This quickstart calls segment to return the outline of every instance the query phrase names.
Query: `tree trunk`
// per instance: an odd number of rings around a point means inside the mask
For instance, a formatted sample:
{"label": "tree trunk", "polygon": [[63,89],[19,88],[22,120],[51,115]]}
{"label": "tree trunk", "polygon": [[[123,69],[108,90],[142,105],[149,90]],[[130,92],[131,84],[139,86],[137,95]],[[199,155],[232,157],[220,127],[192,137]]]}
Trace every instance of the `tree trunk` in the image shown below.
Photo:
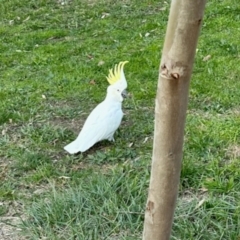
{"label": "tree trunk", "polygon": [[155,126],[150,184],[146,209],[143,236],[143,240],[166,240],[170,238],[174,212],[178,191],[179,181],[180,177],[184,129],[188,99],[189,85],[199,32],[201,27],[206,0],[172,0],[168,24],[163,51],[160,67],[157,95],[155,110]]}

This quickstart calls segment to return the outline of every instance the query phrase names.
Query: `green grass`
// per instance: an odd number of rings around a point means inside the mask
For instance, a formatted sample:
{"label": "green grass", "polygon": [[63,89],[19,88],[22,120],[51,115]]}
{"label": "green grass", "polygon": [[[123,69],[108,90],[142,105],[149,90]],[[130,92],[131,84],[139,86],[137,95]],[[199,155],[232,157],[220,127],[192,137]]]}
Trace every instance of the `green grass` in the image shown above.
{"label": "green grass", "polygon": [[[84,239],[119,239],[126,240],[141,239],[151,162],[154,119],[154,100],[156,93],[159,65],[169,11],[169,1],[88,1],[84,0],[62,1],[9,0],[1,2],[0,15],[1,54],[0,75],[0,134],[0,227],[14,239]],[[240,37],[239,28],[240,10],[238,1],[222,0],[208,1],[192,77],[185,137],[184,152],[179,197],[173,226],[172,239],[223,239],[240,239],[240,122],[239,41]],[[107,84],[106,76],[110,67],[122,60],[129,60],[124,70],[128,81],[128,90],[132,96],[124,102],[123,107],[125,114],[122,124],[115,137],[116,143],[105,141],[97,144],[86,153],[75,156],[68,155],[62,148],[75,138],[88,114],[105,97]],[[16,217],[20,219],[17,223],[13,222]],[[209,59],[204,61],[209,54]]]}

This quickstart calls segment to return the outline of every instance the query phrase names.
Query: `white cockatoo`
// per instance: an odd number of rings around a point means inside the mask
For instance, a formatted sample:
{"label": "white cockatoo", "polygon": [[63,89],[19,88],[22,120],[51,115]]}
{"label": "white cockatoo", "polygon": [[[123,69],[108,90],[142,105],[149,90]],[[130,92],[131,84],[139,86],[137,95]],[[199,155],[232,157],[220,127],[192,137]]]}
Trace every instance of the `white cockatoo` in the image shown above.
{"label": "white cockatoo", "polygon": [[63,148],[69,153],[74,154],[80,152],[84,152],[94,145],[96,143],[102,140],[114,141],[114,134],[120,125],[123,116],[122,107],[122,102],[126,95],[127,82],[123,70],[124,66],[127,62],[128,61],[122,62],[115,66],[114,71],[110,68],[107,79],[110,84],[107,89],[107,94],[105,100],[95,107],[86,120],[82,129],[77,138],[72,142]]}

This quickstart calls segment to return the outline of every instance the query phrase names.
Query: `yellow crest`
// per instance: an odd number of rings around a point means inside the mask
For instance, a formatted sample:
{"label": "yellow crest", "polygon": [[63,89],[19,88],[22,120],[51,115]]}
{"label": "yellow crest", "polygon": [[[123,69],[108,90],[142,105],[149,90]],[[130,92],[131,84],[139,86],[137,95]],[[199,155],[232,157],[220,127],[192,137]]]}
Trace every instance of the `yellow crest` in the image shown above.
{"label": "yellow crest", "polygon": [[115,65],[114,70],[113,72],[113,69],[111,69],[109,70],[109,74],[107,78],[107,80],[109,83],[111,85],[115,83],[120,80],[121,75],[121,71],[122,71],[125,64],[129,62],[127,61],[123,61],[125,62],[121,62],[117,65]]}

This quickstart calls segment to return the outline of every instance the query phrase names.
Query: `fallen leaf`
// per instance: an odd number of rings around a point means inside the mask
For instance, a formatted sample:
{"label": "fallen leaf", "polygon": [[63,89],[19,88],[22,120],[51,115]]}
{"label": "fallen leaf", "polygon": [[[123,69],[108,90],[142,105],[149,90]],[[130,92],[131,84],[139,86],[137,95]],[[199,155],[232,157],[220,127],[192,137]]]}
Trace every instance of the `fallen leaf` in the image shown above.
{"label": "fallen leaf", "polygon": [[92,85],[95,85],[96,84],[95,80],[91,80],[89,83]]}
{"label": "fallen leaf", "polygon": [[163,7],[158,10],[162,11],[165,11],[166,9],[166,7]]}
{"label": "fallen leaf", "polygon": [[57,178],[61,179],[70,179],[70,177],[66,176],[61,176]]}
{"label": "fallen leaf", "polygon": [[208,182],[211,182],[215,179],[213,178],[206,178],[205,180]]}
{"label": "fallen leaf", "polygon": [[208,61],[211,57],[211,55],[208,55],[204,57],[203,60],[204,61]]}
{"label": "fallen leaf", "polygon": [[196,205],[195,209],[196,209],[202,206],[206,200],[204,197],[203,199],[199,201],[200,202]]}
{"label": "fallen leaf", "polygon": [[30,18],[30,16],[29,16],[24,20],[22,21],[25,22],[29,20]]}
{"label": "fallen leaf", "polygon": [[199,189],[201,192],[202,193],[208,192],[208,189],[203,187]]}
{"label": "fallen leaf", "polygon": [[100,62],[99,60],[98,66],[102,66],[105,62],[101,60]]}
{"label": "fallen leaf", "polygon": [[133,160],[136,161],[137,161],[141,158],[139,157],[138,157]]}
{"label": "fallen leaf", "polygon": [[101,19],[102,17],[102,19],[110,15],[109,13],[104,13],[106,12],[102,13]]}
{"label": "fallen leaf", "polygon": [[144,143],[146,143],[148,139],[148,138],[147,136],[143,142]]}
{"label": "fallen leaf", "polygon": [[39,195],[47,191],[44,189],[38,189],[34,191],[33,194]]}
{"label": "fallen leaf", "polygon": [[88,54],[87,56],[89,59],[93,59],[93,56]]}

